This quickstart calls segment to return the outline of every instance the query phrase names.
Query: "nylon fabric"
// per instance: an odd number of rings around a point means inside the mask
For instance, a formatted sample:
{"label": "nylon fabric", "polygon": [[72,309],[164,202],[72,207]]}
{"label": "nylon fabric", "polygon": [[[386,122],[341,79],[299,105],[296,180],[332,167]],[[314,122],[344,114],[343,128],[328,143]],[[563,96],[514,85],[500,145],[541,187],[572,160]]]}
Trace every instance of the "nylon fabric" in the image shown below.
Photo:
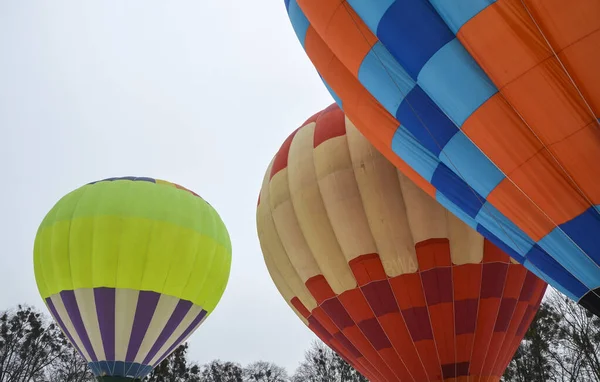
{"label": "nylon fabric", "polygon": [[266,265],[279,291],[294,311],[314,333],[371,381],[421,381],[432,380],[455,381],[470,378],[498,382],[537,310],[546,288],[546,284],[448,211],[401,173],[363,137],[341,110],[334,104],[308,120],[286,140],[266,171],[257,206],[257,230]]}
{"label": "nylon fabric", "polygon": [[143,378],[195,331],[218,304],[228,281],[231,263],[231,245],[226,227],[215,210],[195,193],[171,182],[148,178],[125,177],[107,179],[85,185],[61,198],[48,213],[38,229],[34,245],[34,269],[39,291],[54,319],[97,377]]}
{"label": "nylon fabric", "polygon": [[598,120],[600,81],[596,67],[600,67],[600,17],[600,4],[594,0],[559,1],[471,0],[465,2],[368,0],[289,0],[303,14],[302,23],[291,23],[314,66],[339,105],[373,145],[428,193],[491,240],[511,249],[511,255],[575,300],[591,299],[594,313],[600,314],[600,301],[594,291],[600,287],[600,268],[595,248],[600,247],[599,185],[595,181],[600,175],[600,132]]}

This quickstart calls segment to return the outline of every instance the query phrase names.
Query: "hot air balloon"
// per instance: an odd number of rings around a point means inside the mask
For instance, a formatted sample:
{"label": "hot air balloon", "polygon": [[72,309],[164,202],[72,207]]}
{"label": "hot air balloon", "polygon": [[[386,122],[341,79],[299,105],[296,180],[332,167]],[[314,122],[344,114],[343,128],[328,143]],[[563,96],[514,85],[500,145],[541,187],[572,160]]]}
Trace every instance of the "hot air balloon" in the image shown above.
{"label": "hot air balloon", "polygon": [[51,314],[69,340],[84,358],[99,381],[140,381],[195,331],[215,308],[225,289],[229,276],[231,260],[231,246],[228,232],[217,212],[198,195],[178,185],[161,180],[141,177],[110,178],[85,185],[61,198],[44,218],[36,234],[34,249],[34,267],[38,289]]}
{"label": "hot air balloon", "polygon": [[461,381],[499,381],[538,309],[547,284],[448,211],[401,173],[361,135],[335,104],[308,120],[285,141],[267,170],[261,190],[257,210],[257,229],[267,268],[280,293],[305,324],[342,357],[371,381]]}
{"label": "hot air balloon", "polygon": [[600,314],[600,121],[600,2],[596,0],[472,0],[468,1],[414,0],[285,0],[289,17],[304,49],[335,100],[365,137],[404,173],[453,213],[530,269],[535,269],[561,291],[596,314]]}

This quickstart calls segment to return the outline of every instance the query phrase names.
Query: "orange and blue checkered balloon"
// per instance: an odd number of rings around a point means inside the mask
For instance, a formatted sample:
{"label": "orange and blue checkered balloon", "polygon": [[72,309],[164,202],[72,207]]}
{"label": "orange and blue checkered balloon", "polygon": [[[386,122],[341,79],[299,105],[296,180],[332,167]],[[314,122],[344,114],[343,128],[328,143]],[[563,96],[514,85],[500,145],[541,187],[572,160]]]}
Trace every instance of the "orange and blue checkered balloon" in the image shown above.
{"label": "orange and blue checkered balloon", "polygon": [[568,296],[600,316],[600,109],[600,2],[588,0],[459,0],[284,0],[288,15],[302,46],[337,103],[367,139],[405,174],[454,214]]}

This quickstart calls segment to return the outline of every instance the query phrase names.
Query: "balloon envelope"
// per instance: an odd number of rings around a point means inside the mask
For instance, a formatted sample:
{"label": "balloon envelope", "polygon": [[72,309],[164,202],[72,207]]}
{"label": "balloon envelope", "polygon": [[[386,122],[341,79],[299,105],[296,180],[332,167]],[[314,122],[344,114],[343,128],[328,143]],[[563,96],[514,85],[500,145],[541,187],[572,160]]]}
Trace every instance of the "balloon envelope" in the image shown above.
{"label": "balloon envelope", "polygon": [[595,0],[499,1],[348,0],[285,0],[288,14],[303,47],[336,101],[363,134],[403,172],[447,208],[530,269],[545,274],[554,286],[598,315],[600,311],[600,167],[600,52],[600,2]]}
{"label": "balloon envelope", "polygon": [[178,185],[157,179],[128,177],[108,179],[86,185],[64,196],[47,214],[37,232],[34,249],[35,275],[39,291],[51,313],[70,341],[87,361],[94,374],[99,377],[142,378],[191,335],[214,309],[221,297],[228,281],[231,259],[231,246],[227,230],[216,211],[198,195]]}
{"label": "balloon envelope", "polygon": [[257,229],[266,264],[275,285],[295,312],[313,332],[371,381],[467,381],[472,380],[498,381],[518,347],[541,302],[547,284],[458,219],[403,175],[363,138],[335,104],[313,117],[287,139],[271,163],[264,179],[257,210]]}

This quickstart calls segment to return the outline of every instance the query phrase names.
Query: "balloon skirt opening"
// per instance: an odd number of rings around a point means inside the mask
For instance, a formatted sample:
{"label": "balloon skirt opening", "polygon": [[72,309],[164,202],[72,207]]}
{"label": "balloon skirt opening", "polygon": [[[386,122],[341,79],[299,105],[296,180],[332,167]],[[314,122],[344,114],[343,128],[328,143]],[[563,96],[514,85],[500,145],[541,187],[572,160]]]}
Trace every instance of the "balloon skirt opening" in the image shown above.
{"label": "balloon skirt opening", "polygon": [[129,377],[111,376],[98,376],[96,378],[98,382],[140,382],[143,380],[134,378]]}

